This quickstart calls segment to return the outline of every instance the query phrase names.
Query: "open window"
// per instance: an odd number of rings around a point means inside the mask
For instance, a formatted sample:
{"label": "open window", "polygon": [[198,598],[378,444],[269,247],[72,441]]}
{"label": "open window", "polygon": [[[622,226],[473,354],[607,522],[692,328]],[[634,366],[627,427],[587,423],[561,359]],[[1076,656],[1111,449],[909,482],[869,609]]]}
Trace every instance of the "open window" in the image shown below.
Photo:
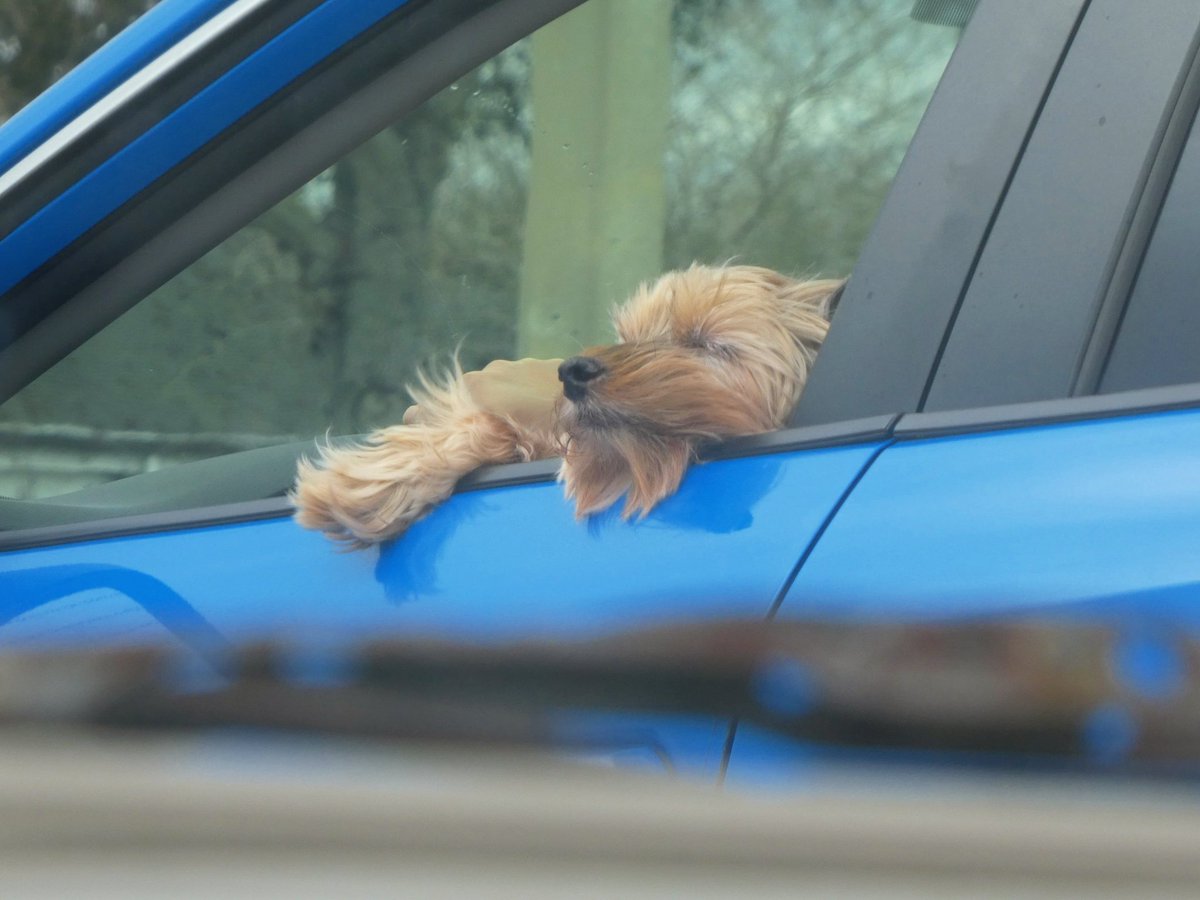
{"label": "open window", "polygon": [[[848,275],[952,51],[970,4],[913,4],[911,0],[796,0],[590,0],[471,69],[328,165],[269,208],[248,218],[200,255],[0,405],[0,494],[17,501],[0,506],[0,527],[30,527],[282,496],[298,454],[318,435],[354,433],[398,421],[408,403],[403,387],[420,367],[443,366],[458,347],[464,367],[517,356],[564,356],[609,338],[608,311],[640,281],[691,262],[735,260],[811,276]],[[364,131],[380,111],[359,94],[331,106],[324,119],[359,116]],[[313,141],[282,144],[290,172],[304,173],[322,158]],[[209,167],[203,193],[229,191]],[[162,235],[143,234],[148,248]]]}

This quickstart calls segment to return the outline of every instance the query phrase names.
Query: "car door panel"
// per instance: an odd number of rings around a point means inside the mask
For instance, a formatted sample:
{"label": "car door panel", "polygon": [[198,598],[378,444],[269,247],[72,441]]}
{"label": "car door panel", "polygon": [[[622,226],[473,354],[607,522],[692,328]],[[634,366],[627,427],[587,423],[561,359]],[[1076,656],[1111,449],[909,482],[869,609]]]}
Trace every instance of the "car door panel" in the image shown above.
{"label": "car door panel", "polygon": [[[558,484],[540,483],[462,492],[380,551],[348,553],[285,518],[15,551],[0,556],[0,642],[8,648],[156,640],[172,635],[202,653],[231,640],[284,635],[321,643],[386,634],[431,635],[475,641],[552,637],[579,638],[671,621],[765,615],[792,573],[792,566],[880,445],[872,443],[721,460],[693,468],[680,491],[639,522],[622,522],[616,508],[583,523],[576,522]],[[588,715],[577,711],[554,722],[559,738],[634,765],[659,760],[697,774],[716,774],[729,725],[721,718]],[[37,604],[30,604],[28,586],[38,585]],[[5,580],[22,590],[4,591]]]}
{"label": "car door panel", "polygon": [[[543,634],[578,636],[676,618],[766,614],[797,559],[878,446],[871,443],[722,460],[693,468],[680,491],[640,521],[622,522],[617,508],[578,523],[558,484],[542,483],[462,492],[380,551],[345,553],[321,536],[279,519],[14,551],[0,557],[0,571],[11,573],[83,565],[102,565],[139,573],[165,584],[229,639],[262,636],[281,624],[300,633],[374,634],[389,629],[432,631],[478,639],[498,639]],[[79,619],[70,629],[89,642],[125,637],[120,621]]]}
{"label": "car door panel", "polygon": [[[1113,664],[1131,692],[1154,697],[1170,691],[1185,663],[1175,637],[1200,632],[1200,465],[1195,450],[1200,437],[1200,410],[1188,409],[986,432],[904,439],[906,418],[896,428],[900,440],[884,449],[843,504],[805,562],[777,611],[780,619],[892,622],[954,621],[1004,618],[1111,625],[1119,629]],[[986,764],[986,755],[857,750],[796,742],[754,727],[739,726],[728,766],[730,783],[747,785],[802,778],[814,763],[863,755],[876,761]],[[1082,735],[1082,748],[1104,755],[1113,745],[1091,733]],[[924,416],[912,416],[906,425],[915,436]]]}
{"label": "car door panel", "polygon": [[[894,431],[896,442],[885,447],[820,536],[779,606],[779,618],[886,622],[1014,618],[1111,624],[1118,630],[1112,665],[1129,691],[1149,696],[1184,665],[1175,639],[1200,627],[1200,464],[1195,453],[1200,426],[1195,386],[1094,397],[1071,396],[1118,258],[1138,259],[1149,229],[1131,232],[1130,217],[1143,198],[1152,166],[1170,166],[1162,136],[1193,76],[1199,20],[1193,3],[1138,5],[1089,3],[978,255],[922,409],[948,411],[903,415]],[[739,727],[728,770],[734,780],[792,777],[823,750]]]}
{"label": "car door panel", "polygon": [[1200,410],[1182,410],[1010,430],[901,441],[885,450],[832,521],[783,601],[782,616],[866,616],[890,619],[1007,615],[1113,615],[1197,627],[1200,618],[1200,464],[1194,451],[1200,436]]}

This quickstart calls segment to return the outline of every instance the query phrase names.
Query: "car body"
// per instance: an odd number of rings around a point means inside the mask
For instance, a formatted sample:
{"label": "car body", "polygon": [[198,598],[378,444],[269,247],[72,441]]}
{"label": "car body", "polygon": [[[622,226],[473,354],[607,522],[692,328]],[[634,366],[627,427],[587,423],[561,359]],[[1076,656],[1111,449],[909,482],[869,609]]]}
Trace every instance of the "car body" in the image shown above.
{"label": "car body", "polygon": [[[1200,10],[1185,1],[981,0],[938,85],[855,264],[824,349],[789,429],[715,447],[672,497],[641,521],[623,522],[614,511],[576,523],[548,461],[492,468],[467,479],[453,498],[401,538],[372,552],[346,553],[292,523],[286,494],[303,442],[251,449],[44,499],[0,501],[0,605],[5,646],[99,644],[165,634],[243,640],[284,630],[320,641],[402,631],[482,640],[584,636],[680,619],[805,618],[936,619],[1019,615],[1111,617],[1149,649],[1149,667],[1169,653],[1170,635],[1200,622],[1200,374],[1196,366],[1194,214],[1200,151],[1189,139],[1200,95]],[[11,338],[0,362],[6,396],[197,257],[397,115],[573,4],[567,0],[328,0],[309,2],[166,0],[1,130],[0,304]],[[631,754],[661,745],[692,771],[748,773],[797,761],[768,737],[720,720],[621,720]]]}

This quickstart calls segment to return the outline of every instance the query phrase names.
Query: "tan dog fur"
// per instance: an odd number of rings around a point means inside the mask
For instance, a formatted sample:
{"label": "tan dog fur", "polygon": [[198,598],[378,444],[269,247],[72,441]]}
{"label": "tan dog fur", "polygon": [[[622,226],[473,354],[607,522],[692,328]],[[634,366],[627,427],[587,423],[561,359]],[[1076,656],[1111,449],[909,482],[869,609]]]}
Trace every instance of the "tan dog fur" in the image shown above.
{"label": "tan dog fur", "polygon": [[559,477],[580,518],[603,509],[625,496],[624,515],[644,514],[677,489],[699,442],[764,432],[782,427],[803,390],[810,369],[828,329],[829,302],[843,282],[836,280],[798,281],[757,266],[691,267],[640,287],[615,316],[618,344],[590,349],[564,364],[583,359],[600,372],[574,391],[576,400],[561,396],[545,427],[536,427],[479,407],[457,367],[439,384],[423,378],[421,388],[411,391],[422,412],[414,424],[380,429],[355,446],[323,448],[318,462],[301,461],[293,497],[297,522],[353,547],[367,546],[397,535],[451,494],[459,478],[482,465],[563,456]]}

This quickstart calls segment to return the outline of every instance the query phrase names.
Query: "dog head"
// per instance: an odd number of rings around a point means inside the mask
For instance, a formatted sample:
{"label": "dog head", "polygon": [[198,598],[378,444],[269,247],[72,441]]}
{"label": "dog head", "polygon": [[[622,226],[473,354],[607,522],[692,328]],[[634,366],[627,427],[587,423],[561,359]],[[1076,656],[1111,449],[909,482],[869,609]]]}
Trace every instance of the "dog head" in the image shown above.
{"label": "dog head", "polygon": [[564,388],[558,417],[566,440],[562,479],[580,517],[605,508],[625,493],[624,517],[644,513],[677,488],[697,445],[703,441],[764,432],[781,427],[801,394],[811,366],[828,329],[829,303],[843,282],[835,280],[797,281],[767,269],[747,266],[710,267],[695,265],[641,286],[614,317],[620,344],[590,349],[563,362],[558,372]]}

